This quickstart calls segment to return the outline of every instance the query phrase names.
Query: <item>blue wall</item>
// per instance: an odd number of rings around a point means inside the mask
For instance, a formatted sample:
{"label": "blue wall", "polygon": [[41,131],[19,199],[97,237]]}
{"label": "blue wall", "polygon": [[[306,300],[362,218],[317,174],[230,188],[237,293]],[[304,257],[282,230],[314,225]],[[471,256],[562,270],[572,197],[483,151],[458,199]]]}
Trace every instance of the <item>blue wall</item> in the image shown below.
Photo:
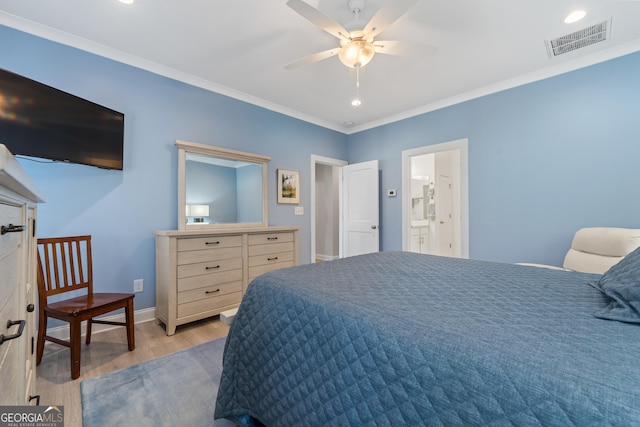
{"label": "blue wall", "polygon": [[[639,53],[348,136],[91,54],[0,26],[0,67],[125,113],[125,162],[123,171],[108,171],[86,166],[20,161],[45,194],[48,202],[39,206],[39,236],[54,236],[90,233],[94,236],[95,277],[97,290],[131,291],[133,279],[145,278],[145,292],[136,295],[136,309],[155,306],[154,230],[177,228],[177,139],[225,147],[272,156],[269,166],[269,224],[301,226],[300,262],[310,262],[309,198],[310,154],[358,162],[379,158],[381,170],[381,196],[389,189],[401,190],[401,150],[460,139],[469,138],[470,257],[508,262],[523,261],[560,264],[575,230],[584,226],[640,227],[640,166],[640,57]],[[401,194],[394,198],[381,197],[381,249],[401,249]],[[307,207],[305,216],[294,216],[294,206],[275,203],[277,168],[299,169],[302,184],[301,205]]]}
{"label": "blue wall", "polygon": [[353,135],[349,139],[348,159],[350,163],[378,159],[381,166],[381,246],[383,250],[401,249],[401,195],[392,199],[385,196],[387,189],[401,189],[401,151],[408,149],[465,138],[469,140],[469,167],[470,257],[505,262],[537,262],[561,265],[575,230],[588,226],[611,226],[640,228],[640,52],[569,73],[494,94]]}
{"label": "blue wall", "polygon": [[0,67],[124,113],[125,117],[124,171],[109,171],[87,166],[56,163],[37,163],[26,160],[19,161],[45,195],[46,202],[38,207],[38,235],[42,237],[82,234],[93,234],[94,277],[97,291],[132,292],[134,279],[143,278],[145,282],[144,292],[135,296],[136,310],[155,306],[155,242],[152,230],[177,229],[177,149],[174,144],[177,139],[224,147],[271,156],[269,167],[269,224],[300,226],[300,258],[303,263],[310,262],[310,235],[308,209],[306,216],[294,216],[294,206],[276,204],[276,172],[277,168],[298,169],[304,186],[301,195],[301,205],[309,207],[309,171],[311,154],[346,160],[346,136],[308,123],[85,52],[0,26]]}

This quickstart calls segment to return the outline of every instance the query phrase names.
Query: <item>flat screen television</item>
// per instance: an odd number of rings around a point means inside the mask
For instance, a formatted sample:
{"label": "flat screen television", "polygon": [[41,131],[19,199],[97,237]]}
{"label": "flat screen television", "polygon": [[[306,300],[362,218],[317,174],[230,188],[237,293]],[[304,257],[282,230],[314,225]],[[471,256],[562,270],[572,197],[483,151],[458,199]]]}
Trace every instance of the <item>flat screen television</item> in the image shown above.
{"label": "flat screen television", "polygon": [[13,154],[94,166],[101,168],[123,170],[124,114],[5,70],[0,69],[0,143],[4,144]]}

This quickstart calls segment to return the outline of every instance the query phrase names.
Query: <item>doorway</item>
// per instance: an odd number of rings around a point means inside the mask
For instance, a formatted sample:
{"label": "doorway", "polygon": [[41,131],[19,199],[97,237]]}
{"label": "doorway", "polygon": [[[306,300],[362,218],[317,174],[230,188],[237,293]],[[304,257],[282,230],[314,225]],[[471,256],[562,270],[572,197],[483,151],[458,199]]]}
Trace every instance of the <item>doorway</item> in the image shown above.
{"label": "doorway", "polygon": [[311,262],[319,262],[379,251],[379,166],[377,160],[349,165],[346,161],[311,155],[311,207],[310,211],[311,231]]}
{"label": "doorway", "polygon": [[469,254],[468,235],[468,139],[454,141],[402,151],[402,169],[403,179],[402,206],[403,250],[428,254],[468,258]]}
{"label": "doorway", "polygon": [[312,155],[310,171],[311,193],[311,207],[310,211],[311,231],[311,263],[338,259],[339,255],[340,218],[341,212],[339,200],[340,196],[340,167],[347,165],[347,161]]}

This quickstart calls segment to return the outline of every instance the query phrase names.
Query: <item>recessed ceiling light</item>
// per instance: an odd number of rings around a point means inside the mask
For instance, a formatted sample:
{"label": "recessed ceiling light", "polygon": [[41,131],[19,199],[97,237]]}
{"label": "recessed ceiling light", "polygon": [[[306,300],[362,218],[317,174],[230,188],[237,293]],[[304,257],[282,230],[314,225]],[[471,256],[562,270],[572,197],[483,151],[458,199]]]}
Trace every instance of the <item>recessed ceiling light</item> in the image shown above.
{"label": "recessed ceiling light", "polygon": [[571,13],[565,18],[564,23],[571,24],[569,23],[574,23],[581,20],[582,19],[586,16],[586,12],[582,10],[577,10]]}
{"label": "recessed ceiling light", "polygon": [[122,3],[127,4],[131,4],[135,1],[133,0],[118,0]]}

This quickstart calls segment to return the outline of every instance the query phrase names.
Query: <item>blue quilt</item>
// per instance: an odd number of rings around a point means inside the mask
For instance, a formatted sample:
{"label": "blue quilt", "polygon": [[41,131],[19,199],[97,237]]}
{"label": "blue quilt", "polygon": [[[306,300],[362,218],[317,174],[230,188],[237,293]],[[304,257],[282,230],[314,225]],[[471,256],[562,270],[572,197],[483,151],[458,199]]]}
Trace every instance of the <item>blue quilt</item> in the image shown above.
{"label": "blue quilt", "polygon": [[601,276],[533,267],[396,252],[385,252],[302,266],[266,273],[250,284],[227,339],[215,417],[234,418],[248,424],[274,426],[446,426],[468,425],[619,426],[640,425],[640,325],[595,318],[594,313],[607,306],[609,300],[589,284]]}

